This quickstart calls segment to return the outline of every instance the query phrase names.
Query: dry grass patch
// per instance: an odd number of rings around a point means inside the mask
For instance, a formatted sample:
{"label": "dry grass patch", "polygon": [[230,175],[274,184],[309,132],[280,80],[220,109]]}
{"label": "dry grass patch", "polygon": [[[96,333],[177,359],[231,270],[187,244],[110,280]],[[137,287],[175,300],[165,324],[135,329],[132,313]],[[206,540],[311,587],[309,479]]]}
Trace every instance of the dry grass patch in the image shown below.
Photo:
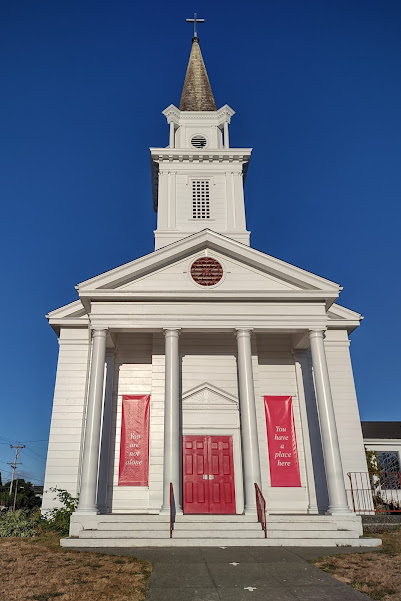
{"label": "dry grass patch", "polygon": [[60,549],[58,536],[47,534],[34,539],[8,538],[0,539],[0,601],[7,601],[71,601],[141,601],[145,599],[146,589],[151,570],[151,563],[126,556],[122,557],[95,553],[71,551]]}
{"label": "dry grass patch", "polygon": [[324,570],[343,582],[350,585],[359,591],[368,595],[375,600],[386,601],[401,601],[401,530],[376,534],[383,540],[383,546],[378,551],[369,553],[349,553],[342,555],[319,558],[313,561],[314,565]]}

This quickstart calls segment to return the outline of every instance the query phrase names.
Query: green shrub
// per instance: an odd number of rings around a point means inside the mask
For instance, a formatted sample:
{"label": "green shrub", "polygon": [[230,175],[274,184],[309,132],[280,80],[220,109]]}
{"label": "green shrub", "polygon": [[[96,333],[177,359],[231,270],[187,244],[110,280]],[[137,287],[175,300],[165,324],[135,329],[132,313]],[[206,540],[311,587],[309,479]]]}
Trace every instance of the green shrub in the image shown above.
{"label": "green shrub", "polygon": [[0,537],[30,537],[34,536],[41,520],[40,516],[38,512],[31,512],[20,509],[16,511],[5,511],[0,513]]}
{"label": "green shrub", "polygon": [[56,493],[56,497],[63,505],[63,507],[56,508],[47,512],[45,516],[43,516],[43,525],[47,528],[55,531],[62,536],[68,536],[69,532],[70,520],[72,514],[75,510],[78,504],[78,498],[74,498],[70,493],[65,490],[54,488],[50,491]]}

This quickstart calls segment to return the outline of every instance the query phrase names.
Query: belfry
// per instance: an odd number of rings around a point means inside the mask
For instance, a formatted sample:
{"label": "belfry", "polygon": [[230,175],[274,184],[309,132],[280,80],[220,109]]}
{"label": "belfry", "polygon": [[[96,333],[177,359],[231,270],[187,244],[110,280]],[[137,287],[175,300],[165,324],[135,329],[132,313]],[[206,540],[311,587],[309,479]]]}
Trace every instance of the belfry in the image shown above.
{"label": "belfry", "polygon": [[251,248],[246,221],[244,186],[252,149],[231,147],[228,128],[235,111],[227,105],[217,108],[200,47],[195,14],[192,46],[179,107],[172,104],[163,111],[169,127],[168,147],[150,149],[154,208],[157,214],[154,252],[78,284],[76,302],[50,312],[47,319],[59,338],[59,354],[42,510],[55,507],[53,487],[67,490],[80,501],[71,521],[70,537],[62,541],[63,546],[240,545],[346,545],[377,544],[362,538],[361,518],[353,513],[347,473],[367,471],[349,348],[349,334],[360,325],[361,315],[337,304],[340,285]]}

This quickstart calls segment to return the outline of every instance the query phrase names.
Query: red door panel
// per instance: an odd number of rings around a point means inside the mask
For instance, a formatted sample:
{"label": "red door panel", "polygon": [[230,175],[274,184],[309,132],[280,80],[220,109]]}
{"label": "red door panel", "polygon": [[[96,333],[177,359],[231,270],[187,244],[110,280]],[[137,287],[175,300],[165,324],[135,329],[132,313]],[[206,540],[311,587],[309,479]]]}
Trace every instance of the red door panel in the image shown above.
{"label": "red door panel", "polygon": [[183,492],[185,511],[187,513],[208,513],[208,481],[202,478],[205,471],[205,466],[207,463],[207,445],[204,436],[183,436]]}
{"label": "red door panel", "polygon": [[184,513],[192,513],[235,514],[235,494],[232,437],[228,436],[183,436],[183,491]]}
{"label": "red door panel", "polygon": [[211,492],[209,503],[209,513],[214,514],[235,514],[235,497],[234,474],[233,458],[232,437],[228,436],[210,436],[208,442],[210,474],[214,477],[209,481]]}

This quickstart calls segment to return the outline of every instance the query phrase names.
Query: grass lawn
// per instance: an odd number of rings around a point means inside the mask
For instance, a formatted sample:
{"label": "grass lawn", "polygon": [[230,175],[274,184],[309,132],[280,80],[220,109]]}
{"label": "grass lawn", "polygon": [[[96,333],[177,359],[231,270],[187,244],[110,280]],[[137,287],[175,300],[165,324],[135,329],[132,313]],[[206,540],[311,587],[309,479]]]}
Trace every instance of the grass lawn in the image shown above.
{"label": "grass lawn", "polygon": [[17,538],[0,538],[0,601],[51,601],[58,598],[62,601],[141,601],[145,598],[147,585],[151,570],[150,562],[136,559],[132,557],[122,557],[95,553],[64,550],[59,545],[59,537],[53,534],[45,534],[31,539]]}
{"label": "grass lawn", "polygon": [[350,585],[359,591],[368,595],[373,599],[383,601],[401,601],[401,530],[376,534],[383,540],[383,546],[377,551],[369,553],[355,553],[319,558],[313,561],[314,565],[328,572],[338,579]]}

